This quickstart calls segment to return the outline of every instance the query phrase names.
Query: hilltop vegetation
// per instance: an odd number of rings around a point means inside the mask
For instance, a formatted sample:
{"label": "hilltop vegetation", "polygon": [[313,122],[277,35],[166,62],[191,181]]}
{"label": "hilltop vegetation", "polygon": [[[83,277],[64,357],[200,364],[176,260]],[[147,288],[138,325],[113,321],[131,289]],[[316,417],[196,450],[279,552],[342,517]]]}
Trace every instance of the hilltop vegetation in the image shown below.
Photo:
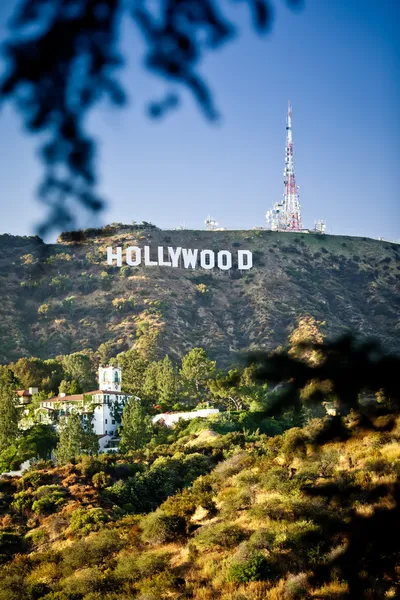
{"label": "hilltop vegetation", "polygon": [[[250,231],[162,231],[148,224],[144,227],[115,225],[73,234],[61,234],[58,244],[45,244],[38,238],[0,236],[0,263],[1,283],[0,324],[2,343],[0,362],[6,362],[33,355],[45,359],[87,349],[95,350],[106,341],[113,347],[113,355],[132,347],[144,356],[159,358],[167,354],[177,361],[192,347],[205,347],[211,358],[226,366],[237,360],[238,353],[257,348],[272,349],[285,341],[300,316],[308,314],[321,321],[326,321],[328,338],[350,330],[368,336],[377,336],[389,350],[399,350],[398,337],[400,246],[364,238]],[[106,264],[106,246],[167,246],[219,250],[249,249],[253,252],[254,268],[248,271],[231,270],[227,272],[151,267],[111,267]]]}

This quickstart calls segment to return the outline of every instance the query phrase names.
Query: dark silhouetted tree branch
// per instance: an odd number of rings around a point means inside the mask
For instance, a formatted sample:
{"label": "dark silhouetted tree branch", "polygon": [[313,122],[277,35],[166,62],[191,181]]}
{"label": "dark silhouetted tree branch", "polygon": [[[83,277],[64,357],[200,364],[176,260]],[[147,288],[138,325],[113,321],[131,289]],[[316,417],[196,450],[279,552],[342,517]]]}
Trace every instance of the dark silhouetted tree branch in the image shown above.
{"label": "dark silhouetted tree branch", "polygon": [[[50,208],[50,217],[40,230],[41,235],[53,228],[74,227],[75,221],[72,200],[94,213],[102,209],[104,201],[96,195],[95,144],[85,127],[87,115],[97,102],[106,96],[113,105],[122,106],[127,99],[117,77],[118,70],[123,64],[121,46],[121,25],[124,18],[130,18],[142,33],[146,44],[145,67],[160,76],[189,88],[207,117],[213,120],[218,115],[208,86],[197,69],[206,53],[219,47],[235,36],[236,29],[227,15],[228,3],[223,5],[213,0],[158,0],[154,2],[143,0],[22,0],[11,22],[11,34],[3,49],[8,68],[0,87],[0,98],[12,100],[22,114],[29,132],[44,134],[46,140],[40,150],[46,170],[43,183],[40,188],[40,197]],[[271,20],[271,8],[268,0],[241,0],[250,7],[255,30],[260,33],[266,32]],[[178,104],[178,96],[169,94],[162,100],[150,104],[150,116],[160,116]],[[292,7],[300,4],[300,0],[285,0]]]}
{"label": "dark silhouetted tree branch", "polygon": [[[271,408],[267,412],[271,417],[292,408],[299,411],[305,403],[311,405],[332,399],[338,410],[336,415],[323,419],[322,427],[316,429],[309,440],[314,452],[320,444],[362,435],[370,431],[383,434],[394,429],[400,413],[400,357],[387,356],[377,342],[359,342],[350,335],[333,342],[315,343],[299,343],[300,349],[317,352],[320,358],[317,364],[311,364],[290,355],[289,350],[269,354],[255,353],[248,357],[260,382],[279,383],[283,384]],[[305,482],[302,489],[310,495],[319,497],[335,508],[328,515],[315,517],[336,551],[316,565],[308,579],[310,586],[323,585],[336,578],[347,583],[348,591],[339,597],[349,600],[367,598],[400,597],[399,573],[400,555],[400,477],[390,483],[384,480],[361,484],[351,473],[345,472],[324,483],[319,481]],[[357,509],[360,502],[370,503],[373,508],[371,514],[364,514]],[[312,382],[315,387],[304,402],[301,391]],[[328,396],[317,384],[331,382]],[[368,402],[368,398],[376,397],[376,401]],[[395,430],[394,439],[400,440]]]}

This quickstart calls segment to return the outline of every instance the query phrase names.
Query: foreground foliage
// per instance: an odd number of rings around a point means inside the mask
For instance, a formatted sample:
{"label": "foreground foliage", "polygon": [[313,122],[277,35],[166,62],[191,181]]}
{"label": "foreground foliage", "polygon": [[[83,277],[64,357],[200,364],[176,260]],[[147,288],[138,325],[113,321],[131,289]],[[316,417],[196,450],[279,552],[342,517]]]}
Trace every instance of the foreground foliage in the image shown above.
{"label": "foreground foliage", "polygon": [[[367,430],[353,412],[342,420],[346,435],[316,446],[315,439],[332,419],[312,419],[304,428],[293,428],[278,436],[230,433],[213,435],[179,433],[176,442],[122,456],[83,457],[79,462],[56,468],[48,466],[26,473],[22,478],[1,480],[0,599],[95,600],[190,598],[201,600],[348,598],[354,576],[345,566],[356,560],[364,586],[358,598],[394,598],[398,592],[398,566],[382,578],[383,564],[399,564],[395,541],[399,533],[392,522],[390,538],[386,525],[391,510],[397,505],[396,485],[400,472],[400,422],[397,416],[389,432],[379,416],[375,421],[376,431]],[[348,557],[353,541],[367,545],[357,557]],[[370,563],[371,552],[376,566]]]}

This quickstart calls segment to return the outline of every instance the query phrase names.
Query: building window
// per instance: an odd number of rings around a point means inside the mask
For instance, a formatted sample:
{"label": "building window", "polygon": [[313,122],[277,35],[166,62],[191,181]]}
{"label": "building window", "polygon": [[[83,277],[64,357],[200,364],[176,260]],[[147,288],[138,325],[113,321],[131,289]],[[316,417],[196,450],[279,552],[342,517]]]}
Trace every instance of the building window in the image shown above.
{"label": "building window", "polygon": [[113,418],[112,423],[114,425],[115,425],[115,421]]}
{"label": "building window", "polygon": [[107,418],[106,420],[105,418],[105,424],[109,423],[108,422]]}

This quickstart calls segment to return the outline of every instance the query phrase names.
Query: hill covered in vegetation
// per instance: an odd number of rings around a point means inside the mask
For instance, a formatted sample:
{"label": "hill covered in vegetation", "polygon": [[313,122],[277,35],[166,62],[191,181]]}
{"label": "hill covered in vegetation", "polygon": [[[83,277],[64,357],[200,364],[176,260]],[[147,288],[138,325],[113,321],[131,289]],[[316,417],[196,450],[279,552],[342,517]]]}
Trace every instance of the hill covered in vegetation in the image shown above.
{"label": "hill covered in vegetation", "polygon": [[[334,337],[349,330],[368,336],[377,336],[389,350],[399,350],[398,337],[400,246],[365,238],[258,231],[161,231],[154,227],[127,226],[116,224],[97,230],[62,234],[56,244],[45,244],[37,237],[0,236],[0,273],[1,279],[0,326],[2,343],[0,361],[7,362],[26,356],[50,357],[90,348],[96,350],[102,343],[109,342],[115,353],[134,347],[147,356],[154,354],[156,358],[168,353],[176,360],[192,347],[205,347],[211,357],[226,365],[233,362],[237,353],[256,348],[272,349],[286,340],[298,318],[306,314],[325,322],[328,336]],[[151,246],[164,246],[232,251],[234,259],[239,248],[253,251],[254,268],[241,271],[234,267],[230,271],[136,266],[108,266],[106,259],[106,247]]]}
{"label": "hill covered in vegetation", "polygon": [[185,600],[331,600],[361,598],[372,600],[399,597],[399,573],[393,566],[398,560],[398,522],[393,514],[398,500],[394,486],[400,471],[399,423],[387,430],[388,416],[375,420],[376,431],[365,430],[359,419],[351,415],[344,419],[341,434],[322,444],[315,442],[327,419],[311,419],[304,428],[294,427],[272,438],[249,427],[240,430],[234,416],[222,415],[212,419],[182,424],[156,438],[143,450],[124,455],[83,457],[61,467],[43,463],[21,477],[0,480],[0,600]]}

